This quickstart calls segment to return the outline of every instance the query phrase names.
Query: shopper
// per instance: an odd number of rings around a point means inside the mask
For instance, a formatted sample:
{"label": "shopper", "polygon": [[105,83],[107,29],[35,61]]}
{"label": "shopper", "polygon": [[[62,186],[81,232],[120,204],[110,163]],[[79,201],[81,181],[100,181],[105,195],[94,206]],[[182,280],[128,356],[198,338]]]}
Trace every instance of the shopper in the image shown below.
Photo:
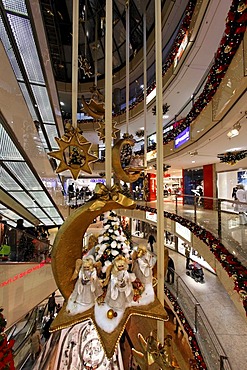
{"label": "shopper", "polygon": [[49,312],[51,316],[54,316],[54,314],[56,306],[55,296],[55,292],[53,292],[51,297],[49,298],[48,303],[48,312]]}
{"label": "shopper", "polygon": [[32,330],[30,339],[31,345],[31,352],[33,360],[37,359],[41,351],[41,340],[40,333],[36,326],[35,324]]}
{"label": "shopper", "polygon": [[174,283],[175,273],[174,274],[175,270],[175,267],[173,259],[170,257],[168,257],[168,263],[167,278],[166,282],[173,284]]}
{"label": "shopper", "polygon": [[187,249],[185,246],[185,250],[186,264],[186,270],[190,269],[189,268],[190,260],[190,250],[187,246]]}
{"label": "shopper", "polygon": [[154,252],[153,246],[156,241],[153,235],[151,234],[150,233],[148,240],[148,242],[150,246],[151,252]]}

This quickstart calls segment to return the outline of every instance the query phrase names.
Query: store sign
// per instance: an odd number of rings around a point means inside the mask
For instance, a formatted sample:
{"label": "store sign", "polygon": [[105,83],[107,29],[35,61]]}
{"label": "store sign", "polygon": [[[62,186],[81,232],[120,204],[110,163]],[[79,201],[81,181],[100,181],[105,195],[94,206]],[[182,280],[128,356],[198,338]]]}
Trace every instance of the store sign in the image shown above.
{"label": "store sign", "polygon": [[175,225],[175,232],[179,235],[184,239],[188,241],[189,242],[191,242],[191,231],[187,228],[176,222]]}
{"label": "store sign", "polygon": [[105,184],[106,180],[102,178],[99,178],[95,179],[90,179],[90,182],[93,183],[100,183]]}
{"label": "store sign", "polygon": [[157,214],[155,213],[150,212],[146,212],[146,220],[154,222],[157,222]]}
{"label": "store sign", "polygon": [[180,133],[175,139],[174,144],[174,148],[176,149],[185,143],[190,139],[190,128],[188,127]]}

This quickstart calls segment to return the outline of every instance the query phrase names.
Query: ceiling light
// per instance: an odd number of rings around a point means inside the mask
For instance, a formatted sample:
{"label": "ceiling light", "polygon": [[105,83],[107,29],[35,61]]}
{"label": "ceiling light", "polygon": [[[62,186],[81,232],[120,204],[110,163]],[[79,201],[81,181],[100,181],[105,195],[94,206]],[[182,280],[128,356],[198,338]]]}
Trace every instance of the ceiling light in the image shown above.
{"label": "ceiling light", "polygon": [[192,162],[193,163],[195,163],[194,159]]}
{"label": "ceiling light", "polygon": [[163,119],[168,119],[169,117],[169,115],[165,115],[167,114],[163,115]]}
{"label": "ceiling light", "polygon": [[228,138],[230,139],[239,135],[239,133],[241,126],[239,122],[238,122],[234,124],[232,129],[227,133]]}
{"label": "ceiling light", "polygon": [[65,103],[61,101],[60,104],[62,106],[66,105],[65,104]]}
{"label": "ceiling light", "polygon": [[195,151],[191,151],[189,152],[190,156],[194,156],[198,155],[198,151],[196,149]]}

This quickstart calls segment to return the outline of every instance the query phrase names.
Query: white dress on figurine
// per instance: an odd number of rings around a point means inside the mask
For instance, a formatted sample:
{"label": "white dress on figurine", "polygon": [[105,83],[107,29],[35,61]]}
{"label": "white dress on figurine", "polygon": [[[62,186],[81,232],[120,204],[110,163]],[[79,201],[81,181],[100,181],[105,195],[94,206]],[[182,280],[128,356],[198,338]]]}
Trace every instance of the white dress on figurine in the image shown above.
{"label": "white dress on figurine", "polygon": [[[103,292],[100,283],[98,279],[96,270],[93,264],[93,260],[89,257],[81,260],[77,260],[77,266],[73,275],[72,280],[76,277],[74,277],[77,273],[77,280],[73,291],[70,296],[67,304],[66,311],[70,314],[74,315],[85,311],[94,306],[96,300]],[[82,261],[82,263],[78,274],[78,267],[79,261]]]}
{"label": "white dress on figurine", "polygon": [[128,264],[126,259],[122,256],[118,256],[114,260],[110,278],[107,289],[105,300],[106,304],[111,308],[124,311],[127,306],[129,305],[133,298],[133,288],[132,283],[136,278],[135,274],[127,272]]}
{"label": "white dress on figurine", "polygon": [[137,256],[136,260],[134,257],[133,266],[133,271],[138,279],[145,285],[148,284],[152,284],[152,279],[153,275],[152,273],[152,269],[156,262],[156,259],[153,254],[152,254],[148,251],[146,246],[144,246],[140,245],[137,252]]}

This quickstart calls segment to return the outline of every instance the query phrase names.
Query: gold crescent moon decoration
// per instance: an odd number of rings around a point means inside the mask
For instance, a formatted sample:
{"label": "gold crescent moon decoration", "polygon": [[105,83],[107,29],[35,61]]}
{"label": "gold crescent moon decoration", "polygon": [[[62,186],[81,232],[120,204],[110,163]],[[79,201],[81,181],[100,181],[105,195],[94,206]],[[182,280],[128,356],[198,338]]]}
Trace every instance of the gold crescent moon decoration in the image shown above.
{"label": "gold crescent moon decoration", "polygon": [[105,110],[104,103],[102,102],[98,102],[91,98],[88,104],[82,94],[81,100],[83,105],[82,111],[88,115],[98,120],[103,120],[105,115]]}
{"label": "gold crescent moon decoration", "polygon": [[53,332],[80,323],[91,318],[93,322],[99,337],[102,346],[108,358],[112,357],[128,321],[132,315],[136,315],[155,319],[165,321],[169,319],[164,307],[155,296],[155,301],[148,305],[128,307],[125,311],[121,321],[115,330],[110,333],[106,332],[98,326],[95,318],[94,307],[82,313],[73,315],[69,315],[66,310],[67,302],[74,288],[75,282],[71,281],[71,277],[73,274],[76,260],[82,258],[82,243],[83,237],[88,227],[96,217],[105,212],[116,209],[133,209],[137,206],[132,199],[126,197],[122,194],[118,194],[118,186],[114,185],[110,190],[101,184],[97,184],[95,191],[98,196],[73,212],[66,220],[59,230],[56,236],[52,252],[52,268],[55,280],[60,291],[65,299],[64,305],[53,321],[49,331]]}
{"label": "gold crescent moon decoration", "polygon": [[127,169],[123,169],[120,158],[120,154],[122,149],[123,149],[123,146],[129,144],[132,148],[135,144],[135,141],[130,137],[126,137],[117,141],[115,145],[113,146],[112,151],[112,164],[113,170],[115,174],[118,179],[123,181],[126,183],[132,183],[138,180],[142,171],[144,170],[144,167],[128,167]]}

